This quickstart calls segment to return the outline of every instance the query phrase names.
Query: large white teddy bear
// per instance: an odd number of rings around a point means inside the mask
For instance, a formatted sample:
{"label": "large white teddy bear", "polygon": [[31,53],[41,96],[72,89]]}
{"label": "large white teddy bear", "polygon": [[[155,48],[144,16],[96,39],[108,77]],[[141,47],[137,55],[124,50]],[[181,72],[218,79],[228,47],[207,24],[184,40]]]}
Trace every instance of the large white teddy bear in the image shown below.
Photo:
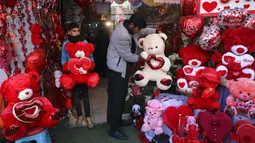
{"label": "large white teddy bear", "polygon": [[156,81],[157,87],[162,90],[167,90],[171,87],[172,81],[172,77],[167,74],[170,69],[171,65],[169,58],[166,57],[164,53],[165,47],[165,40],[167,40],[167,36],[163,33],[159,33],[161,34],[151,34],[147,36],[144,38],[139,39],[139,47],[143,48],[145,50],[141,53],[141,57],[146,60],[143,70],[140,70],[135,73],[135,83],[140,86],[143,87],[147,85],[149,81]]}

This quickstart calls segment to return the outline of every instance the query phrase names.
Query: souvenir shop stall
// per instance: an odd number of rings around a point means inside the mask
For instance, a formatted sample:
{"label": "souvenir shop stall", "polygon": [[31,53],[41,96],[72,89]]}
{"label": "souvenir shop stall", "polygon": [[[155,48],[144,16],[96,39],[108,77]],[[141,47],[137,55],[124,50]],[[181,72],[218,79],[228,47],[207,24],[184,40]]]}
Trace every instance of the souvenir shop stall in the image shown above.
{"label": "souvenir shop stall", "polygon": [[[242,1],[218,0],[182,0],[180,5],[181,9],[181,16],[177,27],[181,32],[181,48],[176,51],[171,52],[170,57],[166,52],[167,44],[165,44],[168,38],[167,31],[161,30],[162,33],[152,34],[139,39],[139,46],[143,49],[141,56],[145,62],[142,67],[135,72],[133,78],[135,85],[141,88],[147,87],[148,83],[153,82],[156,89],[144,106],[138,102],[133,105],[131,115],[134,121],[134,125],[139,133],[139,138],[142,143],[189,143],[193,142],[200,143],[219,143],[228,142],[251,143],[255,142],[254,130],[255,116],[254,110],[255,82],[254,63],[255,41],[255,19],[254,14],[255,6],[255,2],[247,0]],[[174,66],[178,69],[169,75],[169,70]],[[182,66],[176,65],[178,63],[172,61],[178,59],[182,61]],[[175,88],[177,92],[168,91],[171,87]],[[140,96],[144,96],[142,92]]]}
{"label": "souvenir shop stall", "polygon": [[59,83],[54,80],[59,78],[60,63],[61,43],[65,37],[61,22],[60,14],[61,4],[59,0],[0,0],[0,68],[1,104],[0,102],[1,111],[0,124],[1,138],[4,137],[7,141],[26,142],[31,140],[35,140],[38,142],[48,142],[51,140],[48,134],[48,129],[56,126],[61,118],[65,114],[61,113],[71,107],[71,100],[59,88]]}

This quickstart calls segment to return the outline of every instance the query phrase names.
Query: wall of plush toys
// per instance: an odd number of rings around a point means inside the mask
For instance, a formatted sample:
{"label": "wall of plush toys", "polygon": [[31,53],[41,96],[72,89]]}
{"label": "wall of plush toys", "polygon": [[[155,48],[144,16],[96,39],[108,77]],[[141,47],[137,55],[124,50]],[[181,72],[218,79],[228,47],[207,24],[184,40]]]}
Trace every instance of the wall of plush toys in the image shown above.
{"label": "wall of plush toys", "polygon": [[[184,36],[189,38],[191,42],[186,46],[181,48],[176,56],[182,60],[183,66],[176,71],[176,81],[172,79],[168,72],[172,64],[164,55],[164,42],[167,38],[163,33],[157,34],[152,34],[140,40],[140,45],[144,50],[141,55],[145,62],[144,68],[135,73],[135,83],[141,87],[147,86],[148,81],[154,81],[156,85],[162,92],[158,94],[155,94],[154,98],[148,101],[143,113],[143,108],[137,104],[133,105],[132,116],[134,119],[137,130],[140,131],[139,136],[142,143],[153,142],[189,143],[193,142],[214,143],[218,143],[234,141],[242,143],[255,141],[254,131],[255,115],[254,109],[255,103],[255,80],[254,66],[255,38],[255,16],[251,15],[243,8],[225,9],[221,11],[217,17],[202,17],[195,14],[195,8],[194,1],[190,0],[184,0],[182,4],[182,16],[179,22],[179,27]],[[173,82],[176,82],[176,90],[181,94],[177,95],[167,93]],[[190,9],[184,7],[190,4]]]}

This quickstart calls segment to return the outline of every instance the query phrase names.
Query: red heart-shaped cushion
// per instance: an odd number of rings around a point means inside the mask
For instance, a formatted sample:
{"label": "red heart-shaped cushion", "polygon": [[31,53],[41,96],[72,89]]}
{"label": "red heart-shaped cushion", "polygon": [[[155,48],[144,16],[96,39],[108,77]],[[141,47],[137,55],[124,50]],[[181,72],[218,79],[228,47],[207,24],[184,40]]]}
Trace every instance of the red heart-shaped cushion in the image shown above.
{"label": "red heart-shaped cushion", "polygon": [[234,127],[235,131],[235,132],[237,135],[239,139],[239,143],[249,143],[249,142],[251,143],[255,141],[255,136],[254,131],[255,133],[255,128],[252,123],[249,122],[244,120],[241,120],[237,122]]}
{"label": "red heart-shaped cushion", "polygon": [[82,73],[80,69],[82,68],[85,72],[86,71],[91,67],[91,60],[89,58],[85,57],[84,58],[78,59],[73,58],[69,60],[68,65],[69,70],[74,74],[81,75]]}
{"label": "red heart-shaped cushion", "polygon": [[218,143],[224,140],[224,139],[230,132],[232,128],[232,121],[230,117],[226,114],[222,112],[218,112],[214,114],[210,113],[212,112],[204,111],[206,112],[200,112],[198,116],[198,120],[201,128],[202,128],[203,131],[207,133],[207,137],[210,141],[212,143]]}
{"label": "red heart-shaped cushion", "polygon": [[[147,63],[151,69],[155,70],[159,69],[163,67],[165,62],[163,58],[161,57],[157,57],[154,55],[149,55],[147,59]],[[152,60],[156,61],[159,63],[157,65],[153,65],[152,62]]]}
{"label": "red heart-shaped cushion", "polygon": [[189,107],[185,105],[183,105],[178,108],[171,106],[170,106],[163,112],[162,117],[164,122],[167,126],[167,127],[173,131],[175,128],[178,132],[178,126],[180,114],[182,118],[183,116],[185,120],[186,115],[187,116],[192,116],[193,114],[192,109]]}

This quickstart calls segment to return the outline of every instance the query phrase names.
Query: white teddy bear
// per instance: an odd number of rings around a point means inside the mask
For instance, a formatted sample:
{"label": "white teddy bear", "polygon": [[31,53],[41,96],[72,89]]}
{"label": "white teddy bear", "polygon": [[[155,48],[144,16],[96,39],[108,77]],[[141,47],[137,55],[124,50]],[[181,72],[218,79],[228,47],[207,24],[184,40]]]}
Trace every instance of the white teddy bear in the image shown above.
{"label": "white teddy bear", "polygon": [[141,57],[146,60],[143,70],[140,70],[135,73],[135,83],[140,86],[143,87],[147,85],[149,81],[156,81],[157,87],[162,90],[167,90],[171,87],[172,81],[172,77],[166,73],[170,70],[171,64],[169,58],[165,56],[164,52],[165,50],[165,40],[167,40],[167,36],[163,33],[159,33],[161,34],[151,34],[147,36],[144,38],[139,39],[139,47],[143,48],[145,50],[141,53]]}

